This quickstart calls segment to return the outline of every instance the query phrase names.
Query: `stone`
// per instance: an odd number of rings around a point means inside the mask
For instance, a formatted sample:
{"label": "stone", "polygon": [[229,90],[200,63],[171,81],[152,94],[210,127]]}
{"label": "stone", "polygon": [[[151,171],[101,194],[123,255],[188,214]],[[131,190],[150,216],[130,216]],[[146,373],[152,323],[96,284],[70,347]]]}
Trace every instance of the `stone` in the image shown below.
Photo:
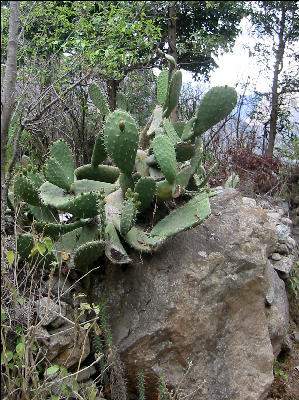
{"label": "stone", "polygon": [[60,306],[53,301],[52,299],[48,299],[48,297],[43,297],[35,302],[36,306],[36,310],[38,319],[43,327],[50,325],[55,328],[57,328],[65,323],[65,319],[63,318],[66,314],[66,308],[67,304],[60,301]]}
{"label": "stone", "polygon": [[287,225],[285,226],[291,227],[293,224],[292,220],[290,218],[284,217],[282,218],[281,219],[282,224]]}
{"label": "stone", "polygon": [[288,255],[290,252],[288,247],[287,244],[279,243],[277,243],[277,245],[275,249],[275,252],[280,254],[283,255]]}
{"label": "stone", "polygon": [[272,266],[268,266],[269,280],[271,287],[273,295],[273,301],[271,302],[271,306],[266,309],[267,311],[268,325],[269,333],[273,349],[274,356],[277,357],[281,350],[283,344],[287,342],[288,335],[289,319],[289,304],[284,281],[280,279],[277,273]]}
{"label": "stone", "polygon": [[275,252],[271,255],[271,259],[275,261],[277,261],[281,260],[282,256],[278,253]]}
{"label": "stone", "polygon": [[83,362],[90,353],[90,343],[87,332],[76,324],[68,323],[59,328],[48,331],[50,335],[47,341],[47,348],[46,355],[48,359],[53,364],[63,365],[68,369],[70,369],[80,362],[79,361]]}
{"label": "stone", "polygon": [[242,200],[244,204],[250,207],[256,207],[257,203],[256,205],[256,200],[252,198],[247,197],[243,197]]}
{"label": "stone", "polygon": [[273,264],[274,269],[279,272],[280,276],[285,279],[287,279],[288,278],[293,267],[294,261],[294,256],[292,255],[288,255],[290,256],[284,256],[278,261],[273,261],[272,266]]}
{"label": "stone", "polygon": [[104,274],[96,276],[91,287],[91,301],[97,303],[101,295],[105,293],[107,313],[114,342],[126,369],[129,388],[135,388],[138,371],[142,367],[145,376],[146,398],[152,400],[157,399],[156,386],[159,378],[162,374],[169,389],[174,389],[183,379],[182,396],[197,390],[194,399],[225,400],[264,400],[273,381],[273,349],[268,328],[268,320],[265,299],[269,288],[266,271],[270,264],[268,258],[276,246],[277,234],[261,207],[248,207],[243,203],[241,195],[235,189],[227,189],[211,199],[212,216],[201,225],[171,239],[152,256],[132,253],[134,264],[121,268],[113,264],[108,265]]}
{"label": "stone", "polygon": [[291,233],[290,227],[287,226],[281,223],[277,225],[276,224],[276,228],[278,236],[278,241],[281,243],[286,243],[287,240]]}
{"label": "stone", "polygon": [[280,214],[272,210],[268,211],[267,209],[266,213],[270,220],[274,223],[278,223],[279,222],[281,217]]}
{"label": "stone", "polygon": [[296,241],[290,236],[289,236],[286,241],[286,243],[287,247],[291,249],[291,250],[295,249],[296,245]]}

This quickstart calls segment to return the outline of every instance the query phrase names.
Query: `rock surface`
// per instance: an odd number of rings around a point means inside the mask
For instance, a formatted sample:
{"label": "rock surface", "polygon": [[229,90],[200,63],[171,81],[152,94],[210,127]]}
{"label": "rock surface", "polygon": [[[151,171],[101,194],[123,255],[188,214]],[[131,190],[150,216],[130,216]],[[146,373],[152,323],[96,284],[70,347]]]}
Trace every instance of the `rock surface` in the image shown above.
{"label": "rock surface", "polygon": [[[273,379],[273,343],[277,353],[282,339],[277,338],[282,332],[275,333],[275,326],[269,331],[268,326],[275,325],[275,317],[270,318],[265,304],[267,294],[271,288],[269,281],[270,258],[277,244],[277,233],[263,209],[242,201],[242,197],[236,190],[228,189],[211,199],[212,215],[205,223],[172,239],[151,257],[132,255],[135,261],[133,265],[123,267],[112,265],[108,267],[104,276],[100,276],[93,282],[92,301],[96,302],[104,292],[114,343],[118,346],[121,358],[125,365],[129,386],[136,387],[136,377],[140,368],[144,370],[146,381],[146,399],[156,399],[157,382],[162,373],[168,388],[174,388],[184,378],[182,387],[185,394],[195,393],[193,399],[205,398],[211,400],[261,400],[265,398]],[[272,304],[275,304],[275,296],[277,284],[273,290]]]}

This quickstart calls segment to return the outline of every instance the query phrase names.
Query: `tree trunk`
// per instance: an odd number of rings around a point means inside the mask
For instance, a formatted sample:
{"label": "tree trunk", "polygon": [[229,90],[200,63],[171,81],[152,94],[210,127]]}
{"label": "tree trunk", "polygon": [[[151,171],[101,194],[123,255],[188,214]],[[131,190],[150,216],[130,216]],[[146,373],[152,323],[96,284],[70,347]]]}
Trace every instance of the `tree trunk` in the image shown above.
{"label": "tree trunk", "polygon": [[[177,63],[177,57],[176,36],[176,18],[175,1],[171,1],[170,3],[169,1],[168,12],[168,43],[169,47],[168,52],[175,60]],[[172,112],[170,116],[170,119],[172,123],[174,123],[178,121],[178,113],[177,106]]]}
{"label": "tree trunk", "polygon": [[279,75],[282,69],[282,65],[283,61],[285,46],[284,36],[285,26],[285,7],[282,3],[282,13],[280,22],[279,41],[275,56],[274,72],[273,77],[272,86],[271,105],[270,122],[269,141],[266,153],[270,156],[273,156],[274,147],[277,130],[278,110],[279,97],[278,90],[278,83]]}
{"label": "tree trunk", "polygon": [[110,110],[113,111],[116,109],[117,105],[116,99],[116,95],[119,84],[118,80],[110,79],[108,80],[107,81],[107,87],[109,103]]}
{"label": "tree trunk", "polygon": [[1,96],[2,109],[1,114],[1,185],[3,188],[5,177],[6,155],[10,123],[14,111],[16,95],[17,58],[18,37],[19,17],[19,1],[10,1],[9,6],[10,4],[9,28],[7,48],[7,57],[2,95]]}

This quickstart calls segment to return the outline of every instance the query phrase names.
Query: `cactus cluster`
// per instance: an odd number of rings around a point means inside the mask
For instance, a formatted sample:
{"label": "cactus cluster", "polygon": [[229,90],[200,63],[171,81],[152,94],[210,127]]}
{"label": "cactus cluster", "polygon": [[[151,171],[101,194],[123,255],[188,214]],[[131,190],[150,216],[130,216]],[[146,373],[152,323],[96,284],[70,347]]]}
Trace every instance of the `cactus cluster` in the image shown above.
{"label": "cactus cluster", "polygon": [[[162,245],[166,239],[182,231],[198,225],[210,215],[209,195],[205,189],[209,178],[218,166],[216,165],[207,173],[202,166],[202,136],[204,132],[227,116],[236,105],[237,97],[235,90],[226,86],[213,88],[204,97],[198,108],[196,116],[186,123],[181,121],[172,124],[170,117],[178,103],[182,82],[182,73],[177,68],[175,60],[166,54],[170,69],[161,72],[157,80],[157,99],[158,103],[146,128],[140,132],[132,116],[122,108],[110,113],[104,94],[99,87],[94,84],[89,85],[89,95],[94,104],[106,119],[104,130],[97,135],[90,164],[75,169],[72,153],[68,146],[62,139],[51,144],[50,153],[42,173],[28,169],[14,179],[14,194],[15,200],[26,202],[34,218],[33,231],[52,238],[54,242],[53,253],[59,261],[61,254],[69,254],[69,262],[83,272],[100,257],[105,254],[108,259],[115,263],[129,263],[131,260],[126,250],[126,243],[131,247],[142,252],[151,252]],[[167,215],[148,231],[144,231],[138,224],[138,217],[156,202],[163,202],[175,199],[180,196],[190,197],[185,204]],[[30,248],[33,238],[24,233],[19,240],[19,253],[22,258],[30,260]],[[60,223],[58,216],[59,212],[72,214],[72,223]],[[48,256],[48,263],[54,257]]]}

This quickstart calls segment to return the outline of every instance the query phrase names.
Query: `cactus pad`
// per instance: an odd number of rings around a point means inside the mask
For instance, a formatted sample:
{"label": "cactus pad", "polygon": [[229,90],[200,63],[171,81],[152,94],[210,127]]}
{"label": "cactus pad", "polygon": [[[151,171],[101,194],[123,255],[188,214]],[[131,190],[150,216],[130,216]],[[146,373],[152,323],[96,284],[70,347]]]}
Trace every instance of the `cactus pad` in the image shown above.
{"label": "cactus pad", "polygon": [[109,114],[109,108],[104,94],[101,88],[97,85],[93,83],[91,83],[88,88],[88,92],[91,99],[94,104],[104,116]]}
{"label": "cactus pad", "polygon": [[231,87],[225,86],[219,86],[211,89],[206,93],[201,102],[198,109],[195,123],[194,128],[194,134],[198,136],[201,135],[213,126],[222,120],[231,113],[237,103],[237,93],[235,89]]}
{"label": "cactus pad", "polygon": [[83,166],[79,167],[75,170],[75,175],[78,181],[79,180],[86,179],[103,182],[112,183],[116,182],[119,176],[120,172],[120,171],[117,167],[104,165],[100,165],[96,167],[91,166],[93,165],[88,164]]}
{"label": "cactus pad", "polygon": [[208,195],[205,193],[201,193],[193,198],[187,203],[183,206],[177,209],[156,224],[150,233],[154,236],[169,237],[174,236],[180,232],[193,227],[203,222],[211,213]]}
{"label": "cactus pad", "polygon": [[[127,113],[123,111],[117,110],[111,114],[107,120],[104,131],[104,139],[108,155],[109,155],[120,170],[125,174],[130,175],[134,168],[135,160],[138,144],[138,130],[134,119]],[[121,120],[124,125],[122,129],[120,127]]]}
{"label": "cactus pad", "polygon": [[91,161],[91,165],[92,167],[96,167],[104,161],[107,157],[107,155],[104,143],[104,138],[102,133],[99,133],[96,139],[94,147]]}
{"label": "cactus pad", "polygon": [[136,183],[134,191],[139,195],[138,199],[140,202],[139,210],[142,211],[146,209],[151,203],[154,197],[156,189],[156,183],[154,179],[150,177],[141,177]]}
{"label": "cactus pad", "polygon": [[175,180],[176,175],[177,171],[176,162],[176,156],[174,147],[170,139],[164,135],[156,136],[152,142],[153,151],[157,161],[165,177],[171,185]]}
{"label": "cactus pad", "polygon": [[104,247],[104,242],[97,240],[98,241],[93,241],[85,243],[79,247],[78,248],[75,252],[73,260],[74,261],[74,265],[79,269],[86,271],[87,267],[94,263],[99,257],[103,254],[105,246]]}
{"label": "cactus pad", "polygon": [[39,206],[41,203],[38,192],[32,181],[25,177],[25,176],[20,175],[15,177],[14,182],[14,192],[16,197],[19,198],[24,201],[31,205],[35,206]]}

